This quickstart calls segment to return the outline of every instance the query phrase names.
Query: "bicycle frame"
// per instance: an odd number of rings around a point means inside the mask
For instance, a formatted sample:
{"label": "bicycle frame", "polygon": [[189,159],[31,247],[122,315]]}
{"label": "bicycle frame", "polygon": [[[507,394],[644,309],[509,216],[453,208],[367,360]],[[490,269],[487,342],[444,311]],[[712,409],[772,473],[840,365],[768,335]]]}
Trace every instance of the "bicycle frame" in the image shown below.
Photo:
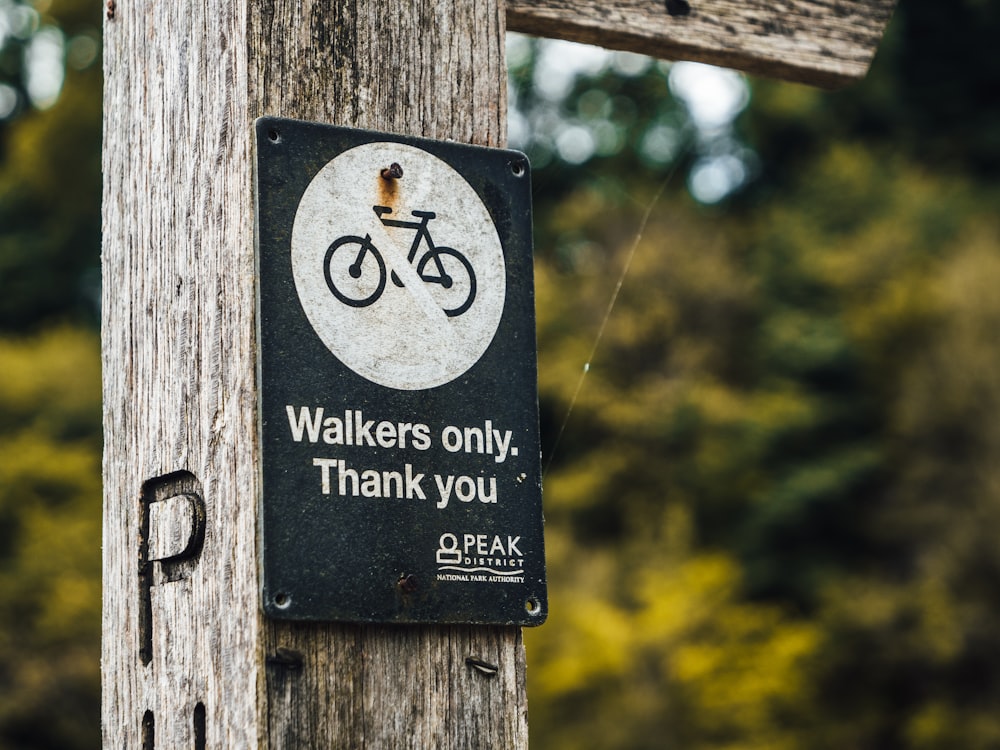
{"label": "bicycle frame", "polygon": [[[439,258],[435,252],[435,247],[428,228],[429,220],[436,218],[436,213],[427,211],[411,211],[412,215],[422,220],[418,222],[385,218],[386,215],[392,213],[393,209],[385,206],[373,206],[373,210],[384,226],[412,229],[416,232],[407,257],[407,261],[412,264],[417,255],[417,251],[422,241],[426,241],[428,248],[427,252],[431,254],[440,278],[445,279],[449,278],[443,267]],[[393,282],[398,286],[404,286],[393,271]]]}
{"label": "bicycle frame", "polygon": [[[471,263],[462,253],[450,247],[434,245],[428,226],[429,221],[437,216],[433,211],[411,211],[419,221],[385,218],[393,209],[383,206],[373,206],[373,210],[384,226],[412,229],[415,233],[406,262],[414,266],[417,276],[422,283],[438,285],[445,290],[457,289],[459,294],[439,301],[447,317],[456,317],[467,311],[476,298],[476,275]],[[379,299],[384,291],[388,275],[396,287],[402,288],[406,285],[393,269],[389,274],[382,254],[372,241],[370,234],[364,236],[344,235],[333,241],[327,250],[323,263],[324,278],[331,293],[344,304],[354,307],[367,307]],[[343,286],[332,272],[333,258],[340,248],[357,246],[357,254],[346,270],[350,278],[359,279],[365,274],[370,282],[359,287]],[[377,267],[366,273],[364,262],[370,253]],[[459,286],[455,287],[456,278],[447,272],[443,259],[458,273]],[[422,256],[417,257],[421,242],[426,242],[427,248]],[[339,257],[342,263],[346,257],[342,252]],[[377,277],[372,275],[376,269],[378,273]]]}

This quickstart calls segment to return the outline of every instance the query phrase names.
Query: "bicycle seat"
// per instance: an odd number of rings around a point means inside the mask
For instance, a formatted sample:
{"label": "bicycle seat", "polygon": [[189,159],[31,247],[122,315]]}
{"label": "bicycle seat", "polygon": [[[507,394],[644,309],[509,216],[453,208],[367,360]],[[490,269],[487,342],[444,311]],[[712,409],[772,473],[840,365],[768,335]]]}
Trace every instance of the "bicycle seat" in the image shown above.
{"label": "bicycle seat", "polygon": [[384,215],[392,212],[392,208],[384,206],[379,206],[375,205],[377,206],[373,206],[373,210],[378,217],[380,217]]}

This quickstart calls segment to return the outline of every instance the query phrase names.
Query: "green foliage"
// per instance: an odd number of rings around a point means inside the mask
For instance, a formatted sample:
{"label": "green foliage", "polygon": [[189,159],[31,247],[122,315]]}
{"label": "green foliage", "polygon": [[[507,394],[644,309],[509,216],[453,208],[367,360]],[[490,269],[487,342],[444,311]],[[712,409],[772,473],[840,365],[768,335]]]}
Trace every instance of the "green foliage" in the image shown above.
{"label": "green foliage", "polygon": [[[581,184],[597,184],[602,191],[628,195],[634,181],[654,178],[673,164],[678,156],[692,150],[693,130],[683,104],[670,94],[668,81],[669,65],[626,53],[616,53],[597,70],[565,82],[565,92],[555,85],[539,88],[539,62],[544,57],[541,41],[522,37],[509,58],[513,145],[525,151],[532,162],[535,207],[542,212],[561,210],[564,200]],[[545,253],[545,241],[537,245]],[[538,228],[544,232],[547,228],[544,222]],[[548,57],[560,56],[558,49]]]}
{"label": "green foliage", "polygon": [[996,180],[1000,167],[1000,60],[994,47],[1000,34],[1000,14],[991,0],[900,0],[871,71],[864,81],[833,93],[768,81],[754,81],[754,104],[742,122],[744,135],[760,155],[766,181],[782,185],[802,172],[810,160],[830,142],[852,140],[895,151],[915,163],[930,165],[938,172],[966,173],[983,183]]}
{"label": "green foliage", "polygon": [[[551,446],[585,364],[590,365],[545,481],[552,613],[545,628],[527,635],[532,671],[532,731],[540,747],[883,748],[994,747],[998,736],[992,708],[1000,698],[995,592],[1000,563],[992,538],[1000,524],[1000,477],[993,468],[998,433],[989,415],[1000,407],[995,376],[1000,355],[996,339],[1000,233],[993,193],[974,182],[936,173],[880,146],[845,139],[819,148],[781,190],[754,196],[754,208],[721,221],[717,211],[697,211],[678,193],[666,195],[641,235],[631,268],[592,362],[587,362],[609,298],[641,225],[642,205],[593,184],[578,186],[546,219],[540,235],[555,238],[536,264],[543,427]],[[631,194],[650,196],[655,188],[634,179]]]}
{"label": "green foliage", "polygon": [[[14,33],[0,40],[0,91],[17,91],[18,105],[0,125],[0,327],[0,409],[0,748],[14,750],[94,748],[99,745],[100,687],[100,375],[97,334],[59,321],[96,321],[100,214],[100,74],[96,61],[99,17],[93,4],[82,0],[39,0],[31,4],[0,0],[0,15]],[[42,31],[63,47],[67,69],[58,102],[30,102],[26,51]]]}
{"label": "green foliage", "polygon": [[99,745],[100,544],[100,371],[95,334],[61,327],[27,339],[0,338],[0,475],[0,749],[85,748]]}
{"label": "green foliage", "polygon": [[[100,213],[101,76],[97,60],[96,23],[100,20],[91,3],[81,0],[55,0],[37,5],[49,7],[43,14],[30,10],[36,17],[35,26],[43,25],[65,42],[68,66],[62,92],[54,106],[41,110],[24,107],[20,115],[9,121],[0,120],[0,285],[0,331],[18,331],[69,320],[96,323],[99,289]],[[0,50],[9,55],[20,44],[0,39]],[[15,79],[23,80],[22,63],[18,63]]]}
{"label": "green foliage", "polygon": [[852,576],[830,587],[822,614],[823,624],[837,645],[836,660],[829,660],[821,673],[829,691],[840,699],[827,705],[830,719],[864,716],[839,746],[854,744],[866,736],[882,738],[882,747],[943,748],[994,748],[1000,740],[1000,726],[993,709],[1000,696],[1000,642],[994,625],[1000,615],[995,595],[1000,579],[1000,559],[994,539],[1000,524],[1000,480],[995,461],[1000,438],[993,415],[1000,411],[1000,387],[994,378],[1000,353],[995,333],[1000,311],[994,290],[1000,282],[1000,228],[994,220],[971,222],[953,245],[948,258],[924,285],[928,305],[938,310],[933,334],[919,351],[911,352],[906,371],[899,374],[897,391],[889,396],[886,440],[895,460],[894,479],[873,519],[871,534],[892,556],[863,576]]}

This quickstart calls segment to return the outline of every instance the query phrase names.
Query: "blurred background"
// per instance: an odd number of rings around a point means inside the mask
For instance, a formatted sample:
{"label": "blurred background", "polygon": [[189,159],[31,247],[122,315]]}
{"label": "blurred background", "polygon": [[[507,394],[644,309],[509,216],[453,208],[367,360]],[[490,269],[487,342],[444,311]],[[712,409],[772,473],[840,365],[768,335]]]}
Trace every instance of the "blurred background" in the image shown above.
{"label": "blurred background", "polygon": [[[529,152],[534,168],[537,306],[551,617],[545,627],[527,631],[531,740],[540,749],[819,750],[1000,749],[1000,180],[1000,5],[989,0],[902,0],[867,80],[835,94],[709,68],[511,35],[508,40],[511,145]],[[92,0],[0,0],[0,750],[99,747],[100,536],[100,14]],[[608,318],[608,304],[626,267],[620,295]]]}

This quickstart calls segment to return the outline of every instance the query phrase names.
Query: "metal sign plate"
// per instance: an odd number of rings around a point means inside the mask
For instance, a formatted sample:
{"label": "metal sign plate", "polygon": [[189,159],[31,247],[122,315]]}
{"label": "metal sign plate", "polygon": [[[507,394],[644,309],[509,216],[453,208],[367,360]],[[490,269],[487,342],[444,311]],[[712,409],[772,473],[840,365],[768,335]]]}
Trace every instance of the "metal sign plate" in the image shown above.
{"label": "metal sign plate", "polygon": [[275,118],[261,118],[255,124],[261,473],[262,599],[266,614],[281,619],[371,622],[539,624],[547,615],[541,507],[529,168],[521,153]]}

